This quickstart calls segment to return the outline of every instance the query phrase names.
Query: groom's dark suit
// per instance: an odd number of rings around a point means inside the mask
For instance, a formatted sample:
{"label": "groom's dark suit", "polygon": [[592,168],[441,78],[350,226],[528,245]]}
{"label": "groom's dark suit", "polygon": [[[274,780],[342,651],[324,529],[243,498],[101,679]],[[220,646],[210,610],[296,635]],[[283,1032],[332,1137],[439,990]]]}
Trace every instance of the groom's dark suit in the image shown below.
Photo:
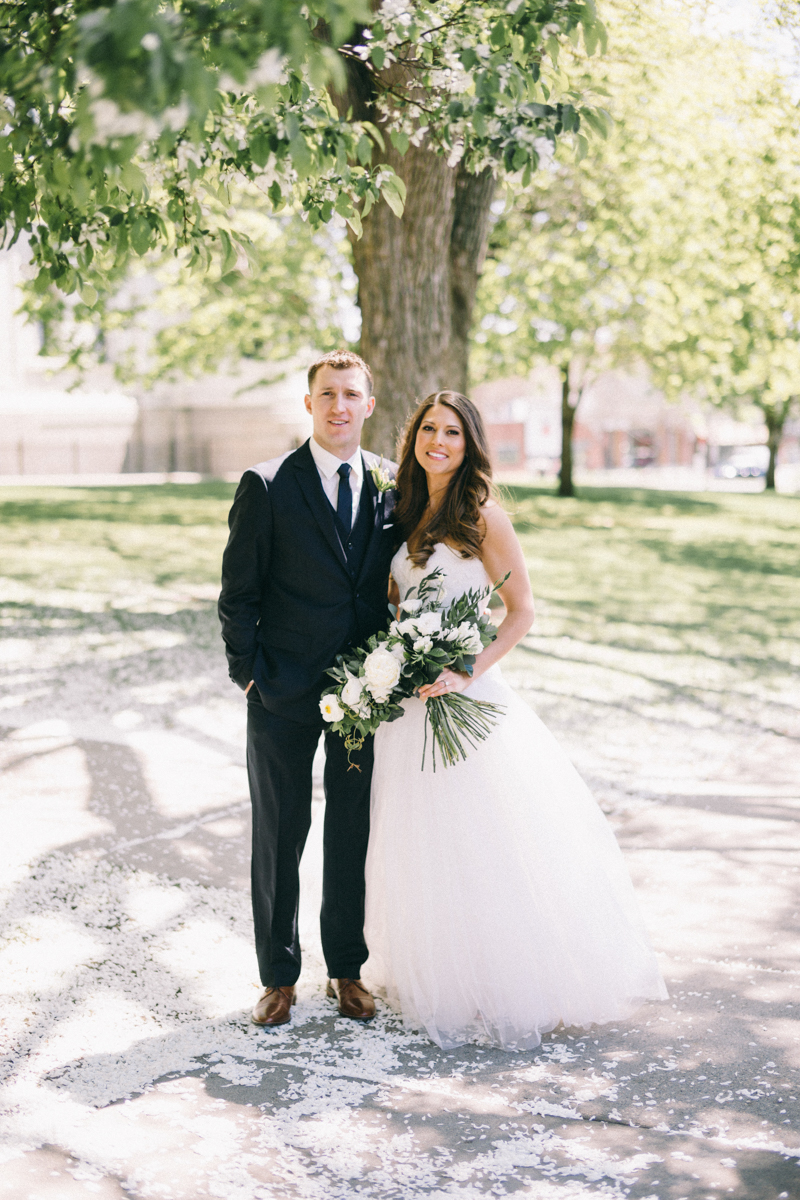
{"label": "groom's dark suit", "polygon": [[[248,469],[242,478],[229,516],[230,536],[224,555],[219,611],[231,678],[243,689],[253,680],[248,696],[248,773],[253,810],[252,894],[257,955],[264,987],[294,985],[301,969],[297,927],[299,863],[310,824],[312,761],[323,725],[318,702],[337,654],[386,626],[387,587],[393,544],[392,511],[394,492],[379,493],[369,471],[379,458],[363,451],[364,475],[358,512],[353,514],[351,534],[344,534],[327,498],[308,442],[296,451]],[[350,770],[340,735],[326,735],[324,857],[321,926],[323,949],[330,978],[357,979],[368,952],[363,938],[364,866],[369,829],[369,798],[373,746],[369,738],[357,758],[360,771]]]}

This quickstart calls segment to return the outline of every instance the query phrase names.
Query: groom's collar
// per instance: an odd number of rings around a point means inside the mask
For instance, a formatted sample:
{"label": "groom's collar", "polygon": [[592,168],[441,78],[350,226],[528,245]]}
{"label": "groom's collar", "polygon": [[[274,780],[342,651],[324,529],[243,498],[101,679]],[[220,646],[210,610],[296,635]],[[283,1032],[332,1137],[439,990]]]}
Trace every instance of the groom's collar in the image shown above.
{"label": "groom's collar", "polygon": [[360,484],[363,480],[363,463],[360,446],[348,460],[342,460],[319,445],[312,436],[308,444],[310,452],[321,475],[326,479],[330,478],[337,473],[343,461],[347,462]]}

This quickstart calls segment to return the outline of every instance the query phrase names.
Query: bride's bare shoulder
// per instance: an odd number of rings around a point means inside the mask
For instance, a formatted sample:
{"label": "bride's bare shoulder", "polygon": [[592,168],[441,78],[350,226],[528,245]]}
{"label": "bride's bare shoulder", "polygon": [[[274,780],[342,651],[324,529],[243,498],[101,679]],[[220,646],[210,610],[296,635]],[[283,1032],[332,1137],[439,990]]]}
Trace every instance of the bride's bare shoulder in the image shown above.
{"label": "bride's bare shoulder", "polygon": [[486,536],[499,533],[504,533],[513,529],[511,521],[504,509],[496,500],[489,498],[480,509],[481,517],[484,523]]}

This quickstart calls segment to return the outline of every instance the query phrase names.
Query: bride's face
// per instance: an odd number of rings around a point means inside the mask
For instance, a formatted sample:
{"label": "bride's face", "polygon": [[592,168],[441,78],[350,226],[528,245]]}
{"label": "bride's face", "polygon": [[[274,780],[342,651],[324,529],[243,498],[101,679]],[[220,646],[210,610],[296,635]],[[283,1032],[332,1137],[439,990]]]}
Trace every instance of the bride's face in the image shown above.
{"label": "bride's face", "polygon": [[425,415],[417,432],[415,446],[415,457],[428,475],[442,478],[452,476],[462,464],[466,450],[466,441],[461,420],[453,410],[445,405],[435,404]]}

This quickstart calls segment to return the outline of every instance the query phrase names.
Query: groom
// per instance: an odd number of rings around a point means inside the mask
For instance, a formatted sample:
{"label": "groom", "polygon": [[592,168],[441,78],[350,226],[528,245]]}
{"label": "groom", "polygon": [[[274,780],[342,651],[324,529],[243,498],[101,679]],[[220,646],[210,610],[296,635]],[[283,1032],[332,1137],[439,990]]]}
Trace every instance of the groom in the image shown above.
{"label": "groom", "polygon": [[[298,932],[299,864],[311,821],[312,763],[323,726],[318,700],[336,655],[386,626],[388,572],[393,548],[391,514],[395,493],[381,491],[370,473],[380,459],[359,449],[362,426],[375,407],[370,369],[360,357],[346,350],[323,355],[309,368],[305,405],[312,418],[313,437],[297,450],[252,467],[242,476],[229,517],[230,536],[224,553],[219,611],[231,678],[246,692],[248,706],[247,760],[253,819],[251,882],[257,956],[264,992],[253,1011],[253,1023],[272,1026],[288,1022],[302,963]],[[369,954],[364,940],[364,868],[369,829],[372,738],[354,758],[360,770],[349,770],[342,737],[326,733],[324,850],[321,937],[329,977],[328,995],[337,998],[340,1014],[365,1021],[374,1015],[374,1001],[360,981],[360,969]]]}

